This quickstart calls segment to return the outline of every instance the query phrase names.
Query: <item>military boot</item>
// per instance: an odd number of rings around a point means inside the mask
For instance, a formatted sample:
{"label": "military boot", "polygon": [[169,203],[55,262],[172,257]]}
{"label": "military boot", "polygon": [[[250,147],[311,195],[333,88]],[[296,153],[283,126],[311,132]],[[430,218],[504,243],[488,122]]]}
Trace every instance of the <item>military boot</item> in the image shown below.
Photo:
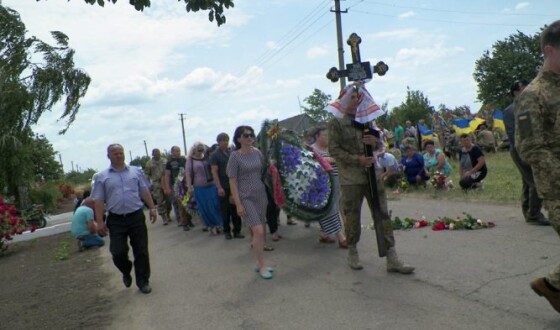
{"label": "military boot", "polygon": [[359,270],[363,269],[363,268],[359,261],[359,257],[356,245],[349,245],[348,248],[348,264],[350,268],[355,270]]}
{"label": "military boot", "polygon": [[390,272],[397,272],[403,274],[410,274],[414,272],[415,268],[409,265],[405,264],[400,261],[394,248],[395,247],[392,247],[387,250],[387,271]]}

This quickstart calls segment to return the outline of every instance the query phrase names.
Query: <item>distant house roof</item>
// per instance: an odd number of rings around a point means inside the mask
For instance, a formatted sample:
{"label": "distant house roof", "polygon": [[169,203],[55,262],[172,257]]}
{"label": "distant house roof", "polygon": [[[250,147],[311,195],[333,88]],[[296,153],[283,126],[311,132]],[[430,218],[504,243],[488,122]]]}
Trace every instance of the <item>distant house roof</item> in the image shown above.
{"label": "distant house roof", "polygon": [[306,114],[301,114],[291,117],[287,118],[278,122],[279,126],[289,129],[297,133],[304,133],[308,129],[312,127],[317,125],[317,121],[316,121]]}

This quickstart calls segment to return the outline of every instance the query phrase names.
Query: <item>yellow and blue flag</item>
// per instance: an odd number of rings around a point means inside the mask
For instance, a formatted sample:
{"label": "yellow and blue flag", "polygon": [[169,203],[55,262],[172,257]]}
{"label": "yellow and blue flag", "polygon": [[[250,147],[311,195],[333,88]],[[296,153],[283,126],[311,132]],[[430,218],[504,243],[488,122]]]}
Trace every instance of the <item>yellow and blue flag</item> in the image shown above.
{"label": "yellow and blue flag", "polygon": [[478,127],[480,125],[486,122],[485,121],[485,120],[481,118],[476,117],[472,119],[453,119],[452,122],[453,127],[455,131],[458,135],[465,134],[470,134],[475,131]]}
{"label": "yellow and blue flag", "polygon": [[471,133],[471,129],[469,124],[471,120],[465,119],[453,119],[452,122],[453,129],[454,129],[457,135],[465,134],[469,134]]}
{"label": "yellow and blue flag", "polygon": [[437,136],[434,132],[423,125],[421,124],[417,124],[418,133],[420,134],[420,140],[423,141],[429,140],[433,140],[438,137]]}
{"label": "yellow and blue flag", "polygon": [[503,112],[500,110],[495,110],[493,114],[493,126],[494,128],[498,128],[502,133],[505,133],[506,131],[504,122],[503,117]]}

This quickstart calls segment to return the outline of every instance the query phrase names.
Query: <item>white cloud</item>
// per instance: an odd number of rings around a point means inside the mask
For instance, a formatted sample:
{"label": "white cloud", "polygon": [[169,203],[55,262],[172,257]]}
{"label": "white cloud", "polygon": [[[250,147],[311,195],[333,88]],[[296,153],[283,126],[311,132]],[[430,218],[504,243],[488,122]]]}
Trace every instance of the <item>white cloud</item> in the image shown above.
{"label": "white cloud", "polygon": [[516,9],[514,10],[519,10],[527,7],[531,4],[528,2],[522,2],[517,4],[516,4],[514,8]]}
{"label": "white cloud", "polygon": [[275,50],[273,49],[278,49],[279,47],[277,42],[273,41],[267,41],[266,44],[266,48],[268,49]]}
{"label": "white cloud", "polygon": [[395,66],[411,66],[424,65],[434,61],[449,57],[465,51],[465,49],[461,47],[444,47],[441,43],[435,45],[432,47],[418,48],[414,47],[410,48],[401,48],[397,53],[395,59]]}
{"label": "white cloud", "polygon": [[413,37],[418,34],[418,30],[413,28],[408,28],[406,29],[400,29],[396,30],[384,31],[373,33],[368,35],[368,37],[373,39],[388,38],[397,38],[401,39],[405,38],[409,38]]}
{"label": "white cloud", "polygon": [[308,59],[314,59],[328,55],[328,51],[327,47],[321,46],[315,46],[317,47],[312,47],[307,50],[306,54]]}
{"label": "white cloud", "polygon": [[402,19],[411,17],[417,15],[412,11],[409,11],[402,13],[397,16]]}

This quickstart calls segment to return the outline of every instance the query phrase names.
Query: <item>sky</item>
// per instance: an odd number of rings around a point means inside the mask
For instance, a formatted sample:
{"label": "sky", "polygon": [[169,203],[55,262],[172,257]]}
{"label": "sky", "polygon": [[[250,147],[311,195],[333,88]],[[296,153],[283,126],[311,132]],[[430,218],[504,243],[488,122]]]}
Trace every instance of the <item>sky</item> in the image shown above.
{"label": "sky", "polygon": [[[327,71],[338,63],[334,2],[325,0],[234,0],[235,7],[225,12],[227,23],[219,27],[208,21],[208,13],[186,13],[184,2],[175,0],[154,0],[151,7],[139,13],[124,0],[102,7],[89,5],[82,0],[3,0],[1,4],[19,12],[29,34],[53,44],[50,31],[61,31],[68,35],[70,47],[75,50],[75,65],[88,73],[92,80],[75,121],[65,135],[58,134],[66,122],[57,120],[63,110],[60,104],[44,115],[33,130],[47,137],[62,160],[65,172],[90,168],[100,170],[107,167],[106,147],[113,142],[124,145],[127,158],[142,156],[154,148],[169,150],[175,144],[183,148],[182,128],[179,114],[183,114],[187,149],[199,140],[211,146],[221,131],[232,136],[236,126],[249,125],[258,130],[265,119],[283,119],[300,114],[304,99],[318,89],[334,97],[338,94],[340,85],[325,78]],[[489,0],[454,1],[432,0],[421,1],[407,0],[341,0],[343,39],[355,31],[361,38],[361,59],[373,63],[383,60],[390,68],[384,77],[375,76],[366,86],[378,104],[388,101],[389,109],[397,106],[406,99],[407,88],[422,91],[434,107],[443,104],[449,107],[468,105],[475,112],[480,108],[473,74],[476,60],[496,42],[520,31],[532,35],[559,17],[556,0],[523,1]],[[351,63],[350,49],[345,42],[345,63]]]}

